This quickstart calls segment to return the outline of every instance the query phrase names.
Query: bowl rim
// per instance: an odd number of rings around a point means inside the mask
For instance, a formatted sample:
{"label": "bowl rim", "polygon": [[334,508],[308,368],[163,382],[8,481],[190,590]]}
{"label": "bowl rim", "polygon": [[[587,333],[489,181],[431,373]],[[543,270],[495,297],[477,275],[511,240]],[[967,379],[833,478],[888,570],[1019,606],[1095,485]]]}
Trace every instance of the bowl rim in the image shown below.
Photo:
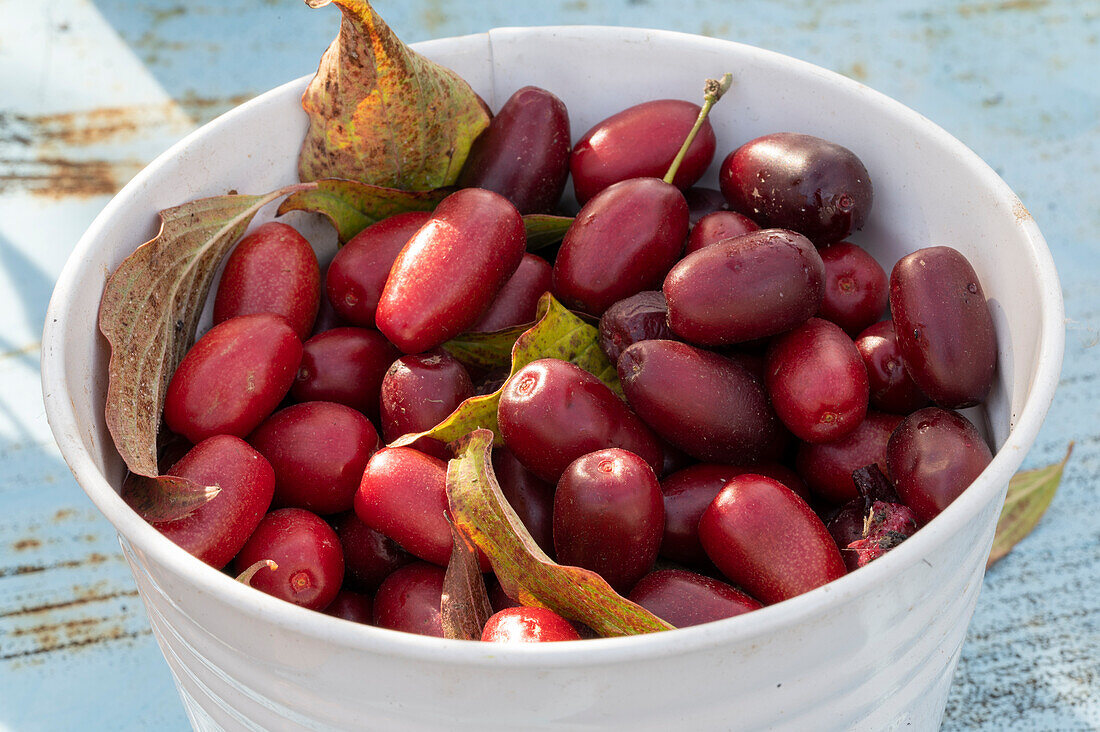
{"label": "bowl rim", "polygon": [[828,69],[772,51],[737,42],[672,31],[610,26],[542,26],[525,28],[496,28],[485,33],[425,41],[411,46],[429,56],[433,46],[470,38],[492,42],[493,34],[529,34],[543,38],[558,34],[605,39],[609,32],[621,41],[653,39],[739,51],[802,75],[810,74],[849,91],[858,91],[873,105],[914,127],[949,150],[978,176],[986,188],[1015,212],[1039,286],[1041,318],[1036,372],[1016,421],[993,460],[969,488],[942,513],[901,546],[866,567],[804,594],[744,615],[665,633],[517,647],[427,637],[354,623],[308,610],[258,592],[194,557],[161,534],[132,511],[97,468],[81,441],[74,408],[66,396],[64,315],[70,307],[88,254],[108,232],[108,224],[141,186],[200,137],[215,133],[255,107],[303,89],[311,74],[273,88],[195,130],[154,159],[111,199],[80,239],[63,268],[50,301],[42,339],[41,374],[47,418],[63,456],[83,490],[115,528],[126,552],[136,548],[158,565],[241,612],[257,616],[283,630],[355,650],[454,665],[555,668],[585,664],[611,664],[690,653],[716,643],[743,643],[797,624],[849,602],[899,570],[920,561],[934,547],[962,529],[1002,491],[1032,445],[1053,398],[1061,368],[1065,336],[1062,294],[1053,260],[1038,227],[1011,189],[978,155],[933,122],[894,99]]}

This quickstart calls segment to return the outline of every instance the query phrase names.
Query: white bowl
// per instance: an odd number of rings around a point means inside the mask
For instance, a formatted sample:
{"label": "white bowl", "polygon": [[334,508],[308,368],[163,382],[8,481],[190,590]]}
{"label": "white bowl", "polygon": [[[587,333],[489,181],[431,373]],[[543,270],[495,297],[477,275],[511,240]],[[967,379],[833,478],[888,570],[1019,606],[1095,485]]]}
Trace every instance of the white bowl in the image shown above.
{"label": "white bowl", "polygon": [[48,418],[62,452],[81,486],[115,527],[192,723],[199,729],[590,729],[600,727],[643,729],[926,729],[938,725],[969,619],[973,611],[1007,482],[1033,443],[1058,381],[1064,341],[1063,308],[1057,274],[1038,228],[1016,196],[974,153],[925,118],[857,82],[788,57],[731,42],[661,31],[591,27],[508,29],[420,44],[417,50],[456,69],[496,108],[516,89],[529,83],[550,89],[567,103],[575,137],[612,112],[653,97],[699,98],[703,78],[734,72],[734,86],[711,115],[721,148],[706,181],[713,185],[721,154],[758,135],[776,131],[807,131],[855,150],[872,174],[876,198],[868,227],[856,236],[888,269],[899,256],[922,246],[945,244],[961,249],[973,263],[989,296],[999,342],[998,378],[982,418],[998,451],[991,465],[953,505],[904,544],[867,567],[812,592],[745,616],[662,634],[520,648],[428,638],[354,624],[305,610],[249,589],[187,554],[134,514],[116,494],[124,471],[102,420],[108,351],[95,323],[105,275],[156,230],[156,211],[196,197],[238,191],[259,194],[296,180],[295,159],[307,123],[298,101],[307,79],[286,84],[216,119],[160,156],[113,199],[79,242],[56,285],[43,336],[42,374]]}

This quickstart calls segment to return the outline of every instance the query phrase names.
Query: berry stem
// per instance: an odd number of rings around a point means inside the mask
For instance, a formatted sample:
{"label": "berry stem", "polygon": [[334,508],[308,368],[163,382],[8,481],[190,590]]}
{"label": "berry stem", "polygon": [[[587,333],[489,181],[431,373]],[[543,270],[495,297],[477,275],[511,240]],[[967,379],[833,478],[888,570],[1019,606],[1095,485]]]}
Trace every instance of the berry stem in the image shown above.
{"label": "berry stem", "polygon": [[254,563],[244,570],[236,579],[246,585],[250,585],[252,578],[262,569],[267,568],[273,571],[278,569],[278,565],[275,561],[268,559],[264,559]]}
{"label": "berry stem", "polygon": [[704,88],[704,102],[693,127],[689,132],[684,142],[670,166],[668,171],[664,177],[664,182],[671,184],[680,166],[703,123],[706,119],[712,107],[732,85],[732,73],[725,73],[720,80],[707,79]]}

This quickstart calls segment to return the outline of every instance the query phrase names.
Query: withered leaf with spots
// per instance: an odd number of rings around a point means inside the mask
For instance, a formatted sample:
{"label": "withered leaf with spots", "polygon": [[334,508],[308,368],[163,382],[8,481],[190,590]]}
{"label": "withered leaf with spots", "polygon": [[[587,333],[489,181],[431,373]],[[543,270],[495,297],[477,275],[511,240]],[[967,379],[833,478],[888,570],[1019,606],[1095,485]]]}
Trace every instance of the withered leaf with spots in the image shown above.
{"label": "withered leaf with spots", "polygon": [[264,206],[296,188],[292,186],[264,195],[229,195],[200,199],[160,212],[162,224],[159,234],[125,259],[107,280],[99,310],[99,327],[111,346],[105,419],[115,445],[130,471],[147,479],[132,485],[131,503],[144,517],[156,520],[181,517],[217,494],[206,487],[189,485],[182,478],[158,478],[157,439],[166,390],[173,373],[194,340],[196,326],[219,263],[245,231],[257,212]]}
{"label": "withered leaf with spots", "polygon": [[299,158],[299,177],[303,182],[329,177],[352,179],[379,186],[423,192],[455,183],[475,138],[488,126],[490,116],[470,86],[454,72],[415,53],[398,38],[366,0],[306,0],[312,8],[334,3],[343,14],[339,35],[323,55],[317,74],[303,95],[302,104],[311,121]]}

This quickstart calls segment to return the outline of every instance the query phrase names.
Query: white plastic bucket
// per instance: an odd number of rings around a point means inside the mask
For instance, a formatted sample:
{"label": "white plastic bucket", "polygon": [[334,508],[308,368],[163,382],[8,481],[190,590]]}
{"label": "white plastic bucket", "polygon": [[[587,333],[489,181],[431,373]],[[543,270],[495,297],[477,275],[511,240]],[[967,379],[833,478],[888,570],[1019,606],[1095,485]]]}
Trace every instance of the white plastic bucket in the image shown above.
{"label": "white plastic bucket", "polygon": [[515,89],[531,83],[551,90],[568,104],[575,138],[607,115],[646,99],[674,97],[698,100],[704,78],[734,72],[734,87],[711,114],[720,149],[707,181],[712,186],[723,153],[760,134],[788,130],[815,134],[849,147],[866,163],[875,186],[875,205],[867,229],[854,236],[888,267],[906,251],[943,243],[963,250],[977,270],[993,311],[1000,351],[997,382],[982,416],[998,452],[992,464],[953,505],[899,548],[851,575],[799,597],[741,617],[651,636],[517,647],[433,639],[363,626],[308,611],[247,588],[185,553],[135,515],[116,494],[124,471],[102,420],[108,350],[95,322],[105,275],[157,229],[156,211],[201,196],[237,191],[259,194],[294,181],[296,154],[307,124],[298,102],[305,78],[278,88],[211,122],[163,154],[121,191],[83,236],[60,277],[49,310],[43,340],[43,383],[49,421],[65,458],[82,487],[117,529],[153,628],[194,726],[200,729],[730,729],[925,729],[937,727],[976,598],[1007,482],[1033,442],[1057,384],[1065,336],[1058,276],[1038,228],[1014,194],[975,154],[923,117],[856,82],[803,62],[736,43],[668,32],[594,27],[507,29],[417,45],[418,50],[458,70],[496,109]]}

